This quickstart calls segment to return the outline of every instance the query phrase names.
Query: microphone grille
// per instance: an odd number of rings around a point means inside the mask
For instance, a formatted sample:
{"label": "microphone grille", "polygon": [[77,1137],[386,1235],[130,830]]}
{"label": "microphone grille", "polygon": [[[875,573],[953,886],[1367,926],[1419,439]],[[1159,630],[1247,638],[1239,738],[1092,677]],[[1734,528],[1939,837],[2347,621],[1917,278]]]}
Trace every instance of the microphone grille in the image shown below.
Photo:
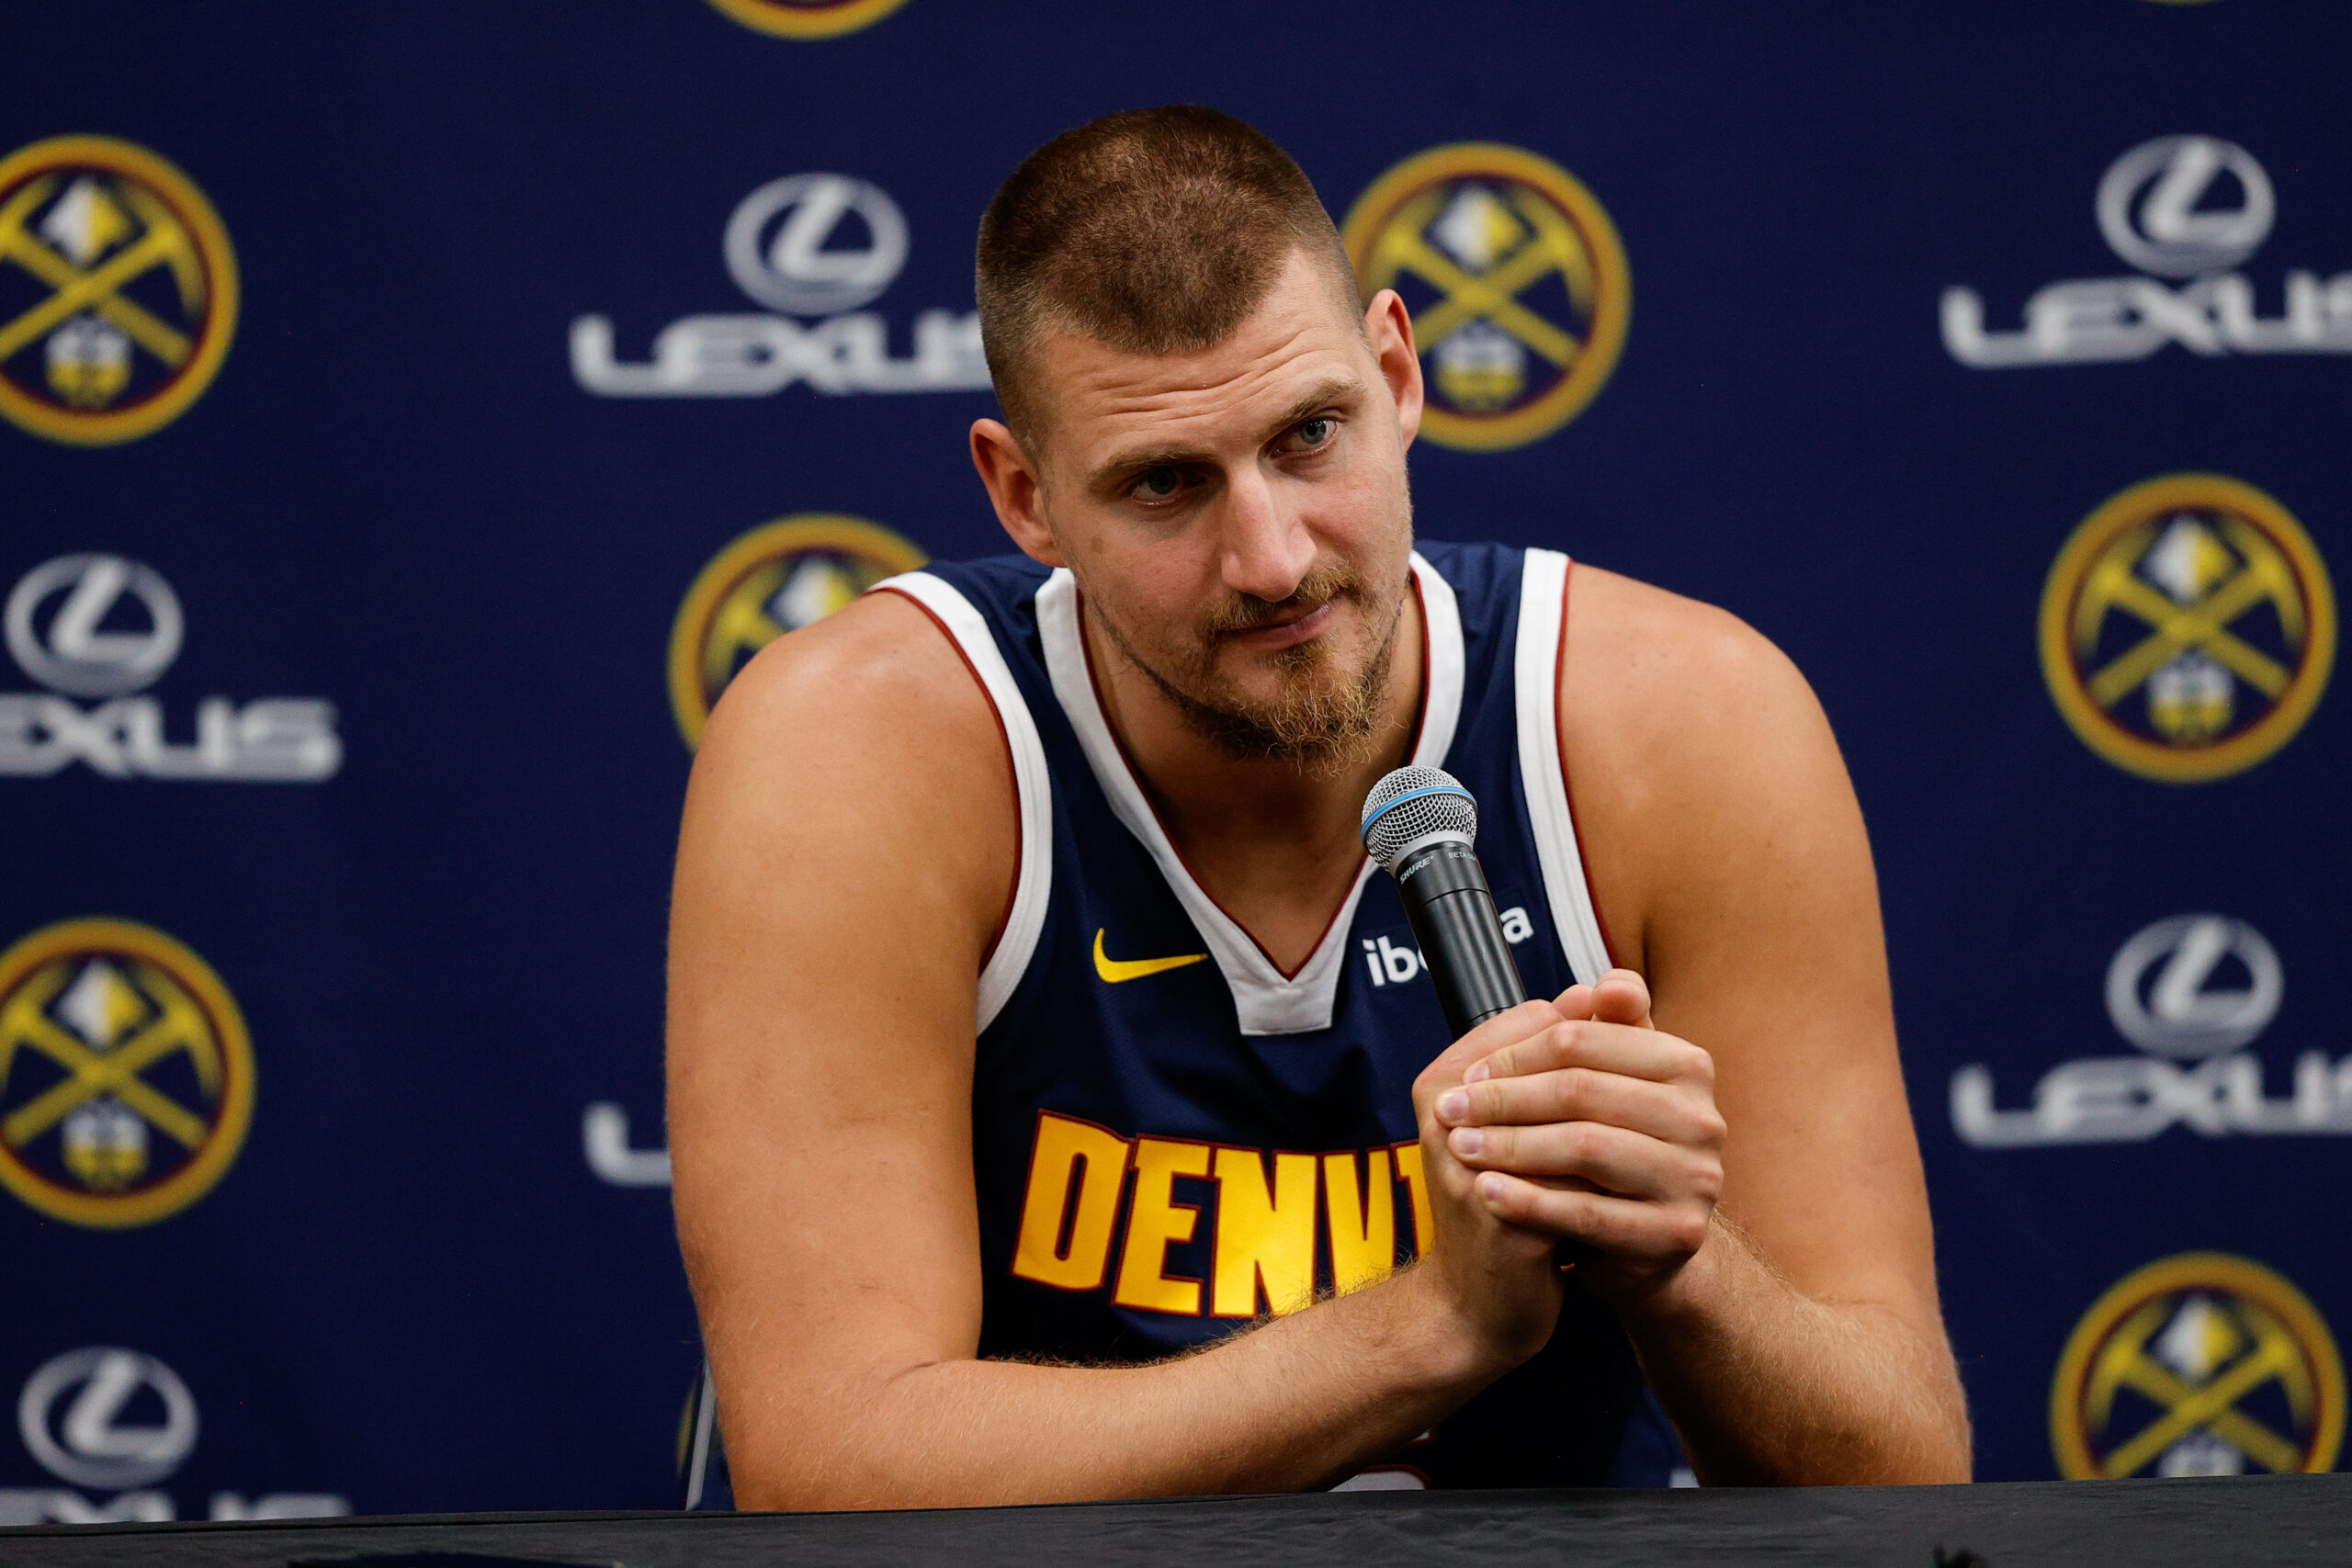
{"label": "microphone grille", "polygon": [[1470,793],[1453,776],[1436,768],[1410,766],[1395,770],[1382,778],[1366,797],[1361,830],[1367,853],[1393,874],[1396,858],[1407,846],[1433,833],[1451,832],[1475,842],[1477,807]]}

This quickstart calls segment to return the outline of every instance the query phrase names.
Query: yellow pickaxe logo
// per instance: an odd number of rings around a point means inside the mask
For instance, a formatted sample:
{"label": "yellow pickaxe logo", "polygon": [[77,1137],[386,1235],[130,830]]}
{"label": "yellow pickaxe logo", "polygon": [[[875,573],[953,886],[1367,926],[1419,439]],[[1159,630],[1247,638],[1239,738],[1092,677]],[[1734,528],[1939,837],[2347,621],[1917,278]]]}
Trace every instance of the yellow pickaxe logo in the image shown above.
{"label": "yellow pickaxe logo", "polygon": [[2063,1353],[2052,1393],[2052,1436],[2061,1472],[2070,1478],[2120,1478],[2134,1475],[2323,1472],[2332,1469],[2345,1432],[2346,1390],[2341,1359],[2327,1326],[2306,1298],[2280,1275],[2244,1258],[2209,1253],[2182,1255],[2141,1269],[2102,1296],[2078,1325]]}
{"label": "yellow pickaxe logo", "polygon": [[1365,298],[1390,287],[1407,295],[1429,389],[1421,432],[1442,445],[1476,451],[1515,446],[1549,434],[1580,412],[1607,380],[1622,347],[1630,314],[1630,276],[1620,240],[1605,209],[1573,175],[1536,153],[1500,144],[1464,142],[1427,151],[1390,169],[1357,200],[1341,230],[1343,242]]}
{"label": "yellow pickaxe logo", "polygon": [[148,1224],[183,1209],[210,1189],[236,1157],[250,1122],[254,1095],[254,1063],[242,1015],[220,978],[194,953],[160,931],[127,921],[81,919],[38,931],[0,956],[0,1183],[40,1212],[76,1224],[113,1229]]}
{"label": "yellow pickaxe logo", "polygon": [[209,385],[225,355],[238,309],[237,274],[226,231],[201,192],[177,168],[142,148],[107,138],[73,135],[37,142],[0,161],[0,281],[9,303],[0,306],[0,414],[34,434],[73,444],[105,445],[141,436],[179,414]]}
{"label": "yellow pickaxe logo", "polygon": [[2054,701],[2078,736],[2111,762],[2151,778],[2184,784],[2227,776],[2260,762],[2294,736],[2316,705],[2331,671],[2336,634],[2332,587],[2319,552],[2295,518],[2278,502],[2243,481],[2214,474],[2182,474],[2134,485],[2093,512],[2064,547],[2045,587],[2039,626],[2042,664]]}

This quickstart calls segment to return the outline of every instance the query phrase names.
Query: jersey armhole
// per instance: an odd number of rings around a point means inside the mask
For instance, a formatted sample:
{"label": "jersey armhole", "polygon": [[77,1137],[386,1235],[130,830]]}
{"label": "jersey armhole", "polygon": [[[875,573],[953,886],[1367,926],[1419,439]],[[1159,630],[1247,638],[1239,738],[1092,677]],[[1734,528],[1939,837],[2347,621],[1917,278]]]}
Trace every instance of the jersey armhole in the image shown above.
{"label": "jersey armhole", "polygon": [[1611,949],[1595,908],[1568,789],[1565,753],[1558,718],[1565,659],[1569,558],[1559,552],[1531,548],[1524,552],[1517,640],[1514,654],[1514,694],[1521,779],[1547,902],[1569,970],[1580,983],[1595,983],[1612,964]]}
{"label": "jersey armhole", "polygon": [[1609,931],[1605,917],[1590,889],[1592,885],[1587,838],[1576,810],[1574,775],[1567,763],[1565,727],[1560,726],[1557,716],[1564,706],[1568,594],[1573,582],[1574,562],[1569,559],[1563,573],[1559,632],[1557,639],[1553,698],[1558,765],[1577,852],[1579,875],[1583,882],[1602,953],[1611,967],[1617,966],[1615,943]]}
{"label": "jersey armhole", "polygon": [[956,588],[933,574],[916,570],[876,582],[868,592],[890,592],[905,597],[932,620],[950,643],[987,698],[1003,741],[1016,792],[1016,871],[1004,909],[982,961],[976,996],[976,1032],[986,1032],[1009,999],[1030,962],[1043,927],[1051,885],[1051,787],[1046,755],[1033,718],[984,617]]}

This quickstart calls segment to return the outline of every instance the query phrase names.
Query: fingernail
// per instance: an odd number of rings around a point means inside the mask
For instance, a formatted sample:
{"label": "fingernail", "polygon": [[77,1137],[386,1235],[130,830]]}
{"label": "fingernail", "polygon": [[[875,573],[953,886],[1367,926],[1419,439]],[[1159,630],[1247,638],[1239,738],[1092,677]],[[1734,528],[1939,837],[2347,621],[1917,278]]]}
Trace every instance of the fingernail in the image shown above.
{"label": "fingernail", "polygon": [[1473,1064],[1464,1074],[1465,1085],[1484,1081],[1491,1076],[1491,1070],[1487,1063],[1482,1061]]}
{"label": "fingernail", "polygon": [[1461,1127],[1453,1130],[1450,1136],[1451,1145],[1457,1156],[1465,1158],[1477,1156],[1483,1145],[1484,1136],[1482,1130],[1473,1127]]}
{"label": "fingernail", "polygon": [[1450,1122],[1465,1117],[1469,1111],[1469,1100],[1466,1093],[1459,1089],[1447,1091],[1441,1096],[1436,1106],[1437,1112],[1441,1119]]}
{"label": "fingernail", "polygon": [[1481,1198],[1489,1201],[1498,1201],[1502,1192],[1502,1179],[1498,1174],[1487,1173],[1480,1176],[1476,1182],[1476,1189]]}

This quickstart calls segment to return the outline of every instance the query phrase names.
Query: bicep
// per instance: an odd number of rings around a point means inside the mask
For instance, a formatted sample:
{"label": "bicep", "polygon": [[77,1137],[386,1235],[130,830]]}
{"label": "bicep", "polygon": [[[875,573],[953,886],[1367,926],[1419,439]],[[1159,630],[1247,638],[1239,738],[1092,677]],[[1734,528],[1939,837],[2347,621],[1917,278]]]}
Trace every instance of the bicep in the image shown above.
{"label": "bicep", "polygon": [[1654,743],[1640,833],[1646,853],[1638,924],[1658,1025],[1709,1049],[1716,1063],[1716,1100],[1728,1125],[1723,1205],[1800,1290],[1818,1299],[1881,1303],[1931,1328],[1936,1320],[1931,1235],[1922,1175],[1898,1058],[1875,877],[1860,811],[1826,717],[1800,673],[1759,636],[1716,627],[1697,641],[1714,655],[1699,679],[1688,680]]}
{"label": "bicep", "polygon": [[1880,919],[1867,842],[1841,767],[1808,769],[1818,793],[1782,801],[1775,830],[1736,835],[1710,907],[1658,929],[1652,942],[1662,1025],[1708,1046],[1717,1060],[1717,1099],[1729,1128],[1724,1202],[1799,1288],[1816,1297],[1932,1305],[1932,1258],[1925,1190],[1896,1047]]}
{"label": "bicep", "polygon": [[978,1271],[969,1144],[975,975],[1010,873],[1010,786],[985,700],[944,646],[876,665],[852,647],[763,653],[716,715],[697,761],[682,830],[672,922],[669,1102],[679,1233],[737,1450],[789,1438],[761,1418],[773,1410],[783,1423],[814,1385],[971,1353],[978,1332]]}

